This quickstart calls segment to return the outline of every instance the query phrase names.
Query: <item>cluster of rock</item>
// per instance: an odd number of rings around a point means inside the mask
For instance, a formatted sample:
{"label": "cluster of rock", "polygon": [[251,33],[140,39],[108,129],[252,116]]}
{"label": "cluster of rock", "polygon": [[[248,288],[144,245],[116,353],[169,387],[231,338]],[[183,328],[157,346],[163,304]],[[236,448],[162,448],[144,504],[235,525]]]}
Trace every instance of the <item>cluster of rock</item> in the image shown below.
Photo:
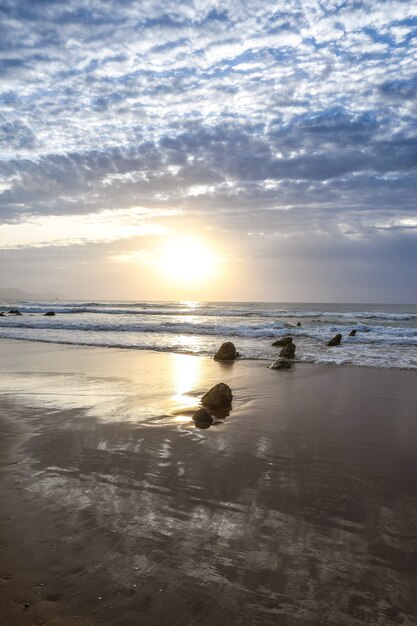
{"label": "cluster of rock", "polygon": [[219,383],[210,389],[207,393],[202,396],[201,401],[203,408],[201,408],[192,416],[196,427],[203,429],[209,428],[213,423],[215,418],[218,419],[223,419],[230,414],[233,396],[230,387],[224,383]]}
{"label": "cluster of rock", "polygon": [[[10,309],[8,312],[9,316],[10,315],[20,316],[24,314],[17,309]],[[54,316],[56,315],[54,311],[49,311],[45,313],[44,312],[44,316]],[[5,314],[4,312],[0,312],[0,316],[4,318]]]}
{"label": "cluster of rock", "polygon": [[296,346],[293,342],[292,336],[287,336],[275,341],[271,346],[282,346],[282,348],[278,356],[279,356],[278,360],[271,364],[269,368],[274,370],[291,369],[295,355]]}
{"label": "cluster of rock", "polygon": [[[270,369],[279,370],[286,370],[291,368],[295,358],[296,344],[294,344],[292,336],[285,336],[273,342],[272,346],[282,348],[278,355],[278,359],[269,366]],[[214,359],[220,361],[234,361],[239,355],[234,344],[230,342],[223,343],[214,356]],[[342,333],[338,333],[325,344],[330,347],[340,345],[342,338]],[[356,336],[357,329],[350,330],[349,336],[352,337]],[[297,326],[301,325],[298,321]]]}
{"label": "cluster of rock", "polygon": [[[215,418],[219,419],[223,419],[230,414],[233,396],[230,387],[224,383],[219,383],[202,396],[201,401],[202,407],[194,413],[193,418],[196,427],[203,429],[209,428],[214,422]],[[287,370],[292,367],[295,357],[296,345],[290,335],[279,339],[273,342],[272,346],[277,347],[281,347],[277,360],[269,366],[269,369],[278,370]],[[218,361],[234,361],[239,355],[233,342],[224,342],[214,355],[214,359]],[[336,346],[340,345],[342,338],[342,334],[338,333],[325,344],[328,346]],[[349,336],[353,337],[356,335],[357,329],[350,330]],[[52,312],[45,315],[55,314]]]}

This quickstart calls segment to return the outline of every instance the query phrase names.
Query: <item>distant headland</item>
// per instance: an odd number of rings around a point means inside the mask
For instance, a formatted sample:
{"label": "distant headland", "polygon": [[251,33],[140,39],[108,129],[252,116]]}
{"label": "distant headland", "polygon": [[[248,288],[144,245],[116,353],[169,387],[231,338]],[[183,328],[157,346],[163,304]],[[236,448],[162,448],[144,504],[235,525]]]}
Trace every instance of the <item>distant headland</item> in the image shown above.
{"label": "distant headland", "polygon": [[56,293],[41,293],[43,294],[30,293],[16,288],[10,287],[4,288],[0,287],[0,300],[25,300],[32,299],[36,300],[47,299],[60,299],[63,297],[62,294]]}

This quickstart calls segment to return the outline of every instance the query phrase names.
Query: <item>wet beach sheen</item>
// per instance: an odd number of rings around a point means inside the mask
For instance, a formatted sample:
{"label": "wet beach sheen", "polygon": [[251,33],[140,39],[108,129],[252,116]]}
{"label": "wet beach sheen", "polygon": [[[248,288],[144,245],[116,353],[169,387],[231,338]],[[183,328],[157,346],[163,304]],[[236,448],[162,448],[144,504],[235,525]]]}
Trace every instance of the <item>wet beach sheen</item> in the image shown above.
{"label": "wet beach sheen", "polygon": [[[295,626],[377,624],[383,626],[417,623],[417,533],[417,478],[416,371],[296,364],[292,370],[274,373],[261,362],[239,362],[226,366],[207,358],[99,348],[70,347],[1,340],[0,416],[3,436],[1,473],[0,614],[5,624],[114,624],[177,625],[247,624]],[[227,382],[235,395],[231,415],[206,430],[195,429],[191,416],[202,393],[218,382]]]}

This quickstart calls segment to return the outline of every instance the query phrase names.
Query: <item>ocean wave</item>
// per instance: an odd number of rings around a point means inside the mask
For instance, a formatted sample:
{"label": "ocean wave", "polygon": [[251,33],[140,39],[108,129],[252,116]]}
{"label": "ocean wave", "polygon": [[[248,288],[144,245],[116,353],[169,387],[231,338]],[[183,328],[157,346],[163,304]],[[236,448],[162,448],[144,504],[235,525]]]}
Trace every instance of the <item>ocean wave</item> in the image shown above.
{"label": "ocean wave", "polygon": [[18,307],[21,312],[27,314],[42,314],[51,310],[58,314],[81,314],[141,316],[184,316],[216,318],[251,318],[283,320],[308,321],[326,323],[337,321],[342,324],[357,323],[376,320],[398,322],[417,321],[417,312],[407,312],[359,310],[332,310],[284,308],[270,306],[264,309],[258,305],[245,306],[241,305],[231,306],[211,304],[206,303],[192,306],[181,303],[153,303],[137,302],[133,303],[113,302],[63,302],[25,302],[14,305],[6,304],[0,305],[0,311],[6,312],[12,308]]}
{"label": "ocean wave", "polygon": [[[87,346],[105,348],[148,350],[162,352],[188,354],[212,357],[219,343],[211,337],[205,337],[195,343],[187,341],[185,336],[159,335],[157,341],[152,333],[139,336],[135,333],[112,333],[104,334],[100,332],[81,333],[74,331],[61,331],[52,336],[46,329],[36,329],[0,328],[0,337],[46,343],[62,344],[82,347]],[[408,346],[400,346],[391,352],[380,346],[343,344],[336,348],[326,348],[323,344],[318,348],[310,343],[303,344],[300,342],[297,347],[296,362],[332,365],[349,365],[378,368],[405,369],[417,370],[417,355],[414,347]],[[276,350],[263,340],[256,344],[245,338],[241,338],[238,348],[242,359],[259,360],[269,362],[276,359]]]}
{"label": "ocean wave", "polygon": [[[57,343],[152,350],[211,356],[222,341],[233,340],[244,359],[276,359],[278,350],[270,345],[275,340],[290,333],[297,345],[297,360],[318,363],[346,364],[382,367],[400,367],[417,368],[417,306],[400,306],[340,305],[278,305],[259,303],[185,303],[66,301],[28,301],[24,303],[4,304],[0,307],[6,314],[0,317],[0,337]],[[337,333],[342,333],[342,346],[329,349],[325,343]],[[11,308],[18,308],[24,315],[16,316],[7,314]],[[55,311],[55,316],[45,317],[44,312]],[[353,338],[348,335],[353,328],[357,332]]]}
{"label": "ocean wave", "polygon": [[376,326],[361,324],[356,326],[357,333],[355,337],[349,337],[346,329],[340,324],[324,324],[319,326],[314,324],[303,326],[292,325],[288,328],[288,323],[283,321],[263,321],[255,323],[240,324],[235,322],[231,324],[204,322],[197,318],[192,321],[188,319],[180,321],[166,317],[161,319],[156,323],[154,319],[137,321],[133,319],[121,318],[117,319],[93,318],[87,316],[75,318],[71,317],[17,316],[6,316],[0,318],[0,328],[41,329],[47,329],[51,332],[61,330],[72,330],[82,332],[107,332],[161,333],[191,335],[202,335],[224,337],[276,338],[289,334],[296,338],[306,337],[319,342],[326,342],[334,333],[341,333],[344,337],[343,341],[351,343],[384,343],[417,345],[417,328],[398,326]]}
{"label": "ocean wave", "polygon": [[25,318],[12,316],[1,318],[0,329],[7,328],[62,330],[74,330],[86,332],[90,331],[111,332],[131,332],[140,333],[144,332],[155,333],[186,334],[198,335],[248,337],[275,337],[284,328],[284,324],[277,322],[269,322],[261,324],[245,325],[224,325],[193,322],[184,322],[180,323],[167,321],[159,323],[116,322],[100,322],[88,319],[80,320],[74,320],[70,319],[60,320],[56,318],[32,317]]}

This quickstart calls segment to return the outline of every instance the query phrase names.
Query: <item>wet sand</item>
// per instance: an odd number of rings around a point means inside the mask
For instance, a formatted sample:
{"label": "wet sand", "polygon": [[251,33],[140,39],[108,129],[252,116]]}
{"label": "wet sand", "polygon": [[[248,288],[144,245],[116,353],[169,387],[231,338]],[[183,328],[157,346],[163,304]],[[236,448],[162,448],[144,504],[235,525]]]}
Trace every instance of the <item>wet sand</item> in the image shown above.
{"label": "wet sand", "polygon": [[[270,371],[260,362],[237,362],[229,366],[199,357],[0,340],[0,625],[48,624],[177,626],[194,625],[387,625],[417,624],[417,372],[298,364],[290,371]],[[190,417],[202,394],[217,382],[227,382],[235,394],[231,416],[206,430],[196,429]]]}

